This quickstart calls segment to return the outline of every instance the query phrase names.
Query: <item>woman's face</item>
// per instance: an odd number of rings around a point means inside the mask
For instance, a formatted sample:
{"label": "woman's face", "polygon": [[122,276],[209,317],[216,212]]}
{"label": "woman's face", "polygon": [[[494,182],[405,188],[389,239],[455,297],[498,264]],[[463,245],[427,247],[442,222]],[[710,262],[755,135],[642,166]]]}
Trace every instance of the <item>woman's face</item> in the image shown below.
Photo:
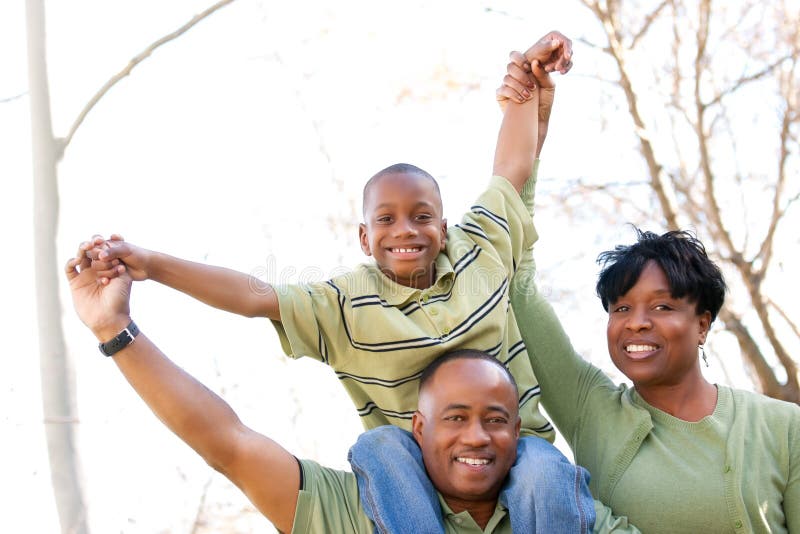
{"label": "woman's face", "polygon": [[671,296],[669,283],[663,271],[656,263],[651,261],[645,267],[635,285],[624,295],[609,305],[609,318],[607,328],[608,349],[614,365],[638,387],[680,384],[687,376],[700,373],[697,345],[704,343],[711,320],[710,312],[696,313],[696,305],[685,297],[678,299]]}

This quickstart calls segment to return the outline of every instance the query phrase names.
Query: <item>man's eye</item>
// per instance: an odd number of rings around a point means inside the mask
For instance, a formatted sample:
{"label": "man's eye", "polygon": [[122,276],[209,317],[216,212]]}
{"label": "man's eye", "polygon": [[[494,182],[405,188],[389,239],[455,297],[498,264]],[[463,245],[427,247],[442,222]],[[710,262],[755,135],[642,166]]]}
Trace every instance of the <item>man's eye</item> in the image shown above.
{"label": "man's eye", "polygon": [[493,417],[488,420],[489,423],[496,424],[503,424],[507,423],[507,419],[500,417]]}
{"label": "man's eye", "polygon": [[464,417],[460,415],[451,415],[444,418],[448,421],[459,422],[464,420]]}

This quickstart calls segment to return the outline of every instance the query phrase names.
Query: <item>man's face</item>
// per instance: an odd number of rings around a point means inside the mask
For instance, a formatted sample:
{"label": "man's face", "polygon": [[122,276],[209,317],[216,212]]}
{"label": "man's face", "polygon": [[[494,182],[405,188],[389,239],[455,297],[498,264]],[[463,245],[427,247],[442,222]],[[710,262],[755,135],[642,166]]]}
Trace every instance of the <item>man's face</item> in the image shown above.
{"label": "man's face", "polygon": [[516,449],[520,426],[517,391],[506,375],[492,363],[474,359],[458,359],[442,364],[420,395],[419,406],[413,420],[413,434],[421,448],[425,466],[434,485],[454,512],[470,508],[477,503],[496,501],[499,491],[516,457]]}
{"label": "man's face", "polygon": [[370,186],[365,195],[364,206],[365,222],[359,226],[360,243],[364,253],[373,256],[380,270],[397,283],[410,287],[427,288],[434,283],[435,257],[445,248],[446,222],[443,218],[440,195],[433,181],[427,177],[412,173],[391,173],[382,176]]}

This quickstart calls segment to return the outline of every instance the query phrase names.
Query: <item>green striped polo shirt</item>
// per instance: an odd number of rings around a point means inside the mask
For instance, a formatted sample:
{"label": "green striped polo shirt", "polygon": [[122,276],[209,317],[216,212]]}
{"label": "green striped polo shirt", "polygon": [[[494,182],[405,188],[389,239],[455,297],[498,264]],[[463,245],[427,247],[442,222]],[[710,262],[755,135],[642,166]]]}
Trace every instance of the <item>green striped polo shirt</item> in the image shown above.
{"label": "green striped polo shirt", "polygon": [[[298,494],[292,534],[328,534],[333,533],[372,534],[375,530],[374,525],[366,515],[360,503],[356,479],[353,473],[324,467],[310,460],[301,460],[303,486]],[[453,513],[439,494],[444,520],[445,534],[512,534],[509,516],[505,508],[498,503],[485,529],[480,528],[468,512]]]}
{"label": "green striped polo shirt", "polygon": [[[510,282],[522,253],[533,245],[536,235],[531,216],[519,194],[506,178],[494,176],[489,186],[458,225],[448,230],[445,250],[435,260],[436,274],[434,285],[424,290],[397,284],[382,273],[376,265],[363,265],[348,273],[323,282],[275,287],[280,305],[281,321],[273,323],[279,335],[283,349],[291,357],[311,357],[331,366],[355,405],[366,430],[390,423],[410,431],[412,416],[417,406],[418,380],[424,368],[441,354],[456,349],[469,348],[487,352],[505,364],[518,382],[523,435],[535,434],[554,441],[553,427],[538,408],[540,390],[510,305],[509,290]],[[526,186],[526,194],[531,196],[535,181],[535,173]]]}

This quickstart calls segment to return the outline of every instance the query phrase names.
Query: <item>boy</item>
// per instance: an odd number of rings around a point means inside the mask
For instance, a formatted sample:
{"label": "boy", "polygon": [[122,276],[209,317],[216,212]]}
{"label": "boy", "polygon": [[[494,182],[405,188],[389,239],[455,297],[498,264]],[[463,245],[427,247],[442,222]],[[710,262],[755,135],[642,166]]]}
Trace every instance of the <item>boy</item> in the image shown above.
{"label": "boy", "polygon": [[[375,265],[365,265],[348,274],[321,283],[298,286],[271,287],[242,273],[181,260],[133,246],[115,237],[105,245],[101,238],[83,246],[102,270],[110,277],[126,269],[134,280],[154,279],[218,308],[251,317],[269,317],[278,331],[284,351],[292,357],[311,356],[331,366],[349,393],[366,429],[392,424],[408,431],[417,402],[418,380],[422,369],[440,354],[460,347],[483,350],[507,365],[521,389],[519,401],[523,435],[554,439],[553,428],[538,410],[539,389],[509,304],[509,283],[522,252],[531,247],[536,238],[530,215],[520,197],[524,185],[532,195],[533,180],[526,185],[543,142],[552,100],[542,99],[542,110],[537,88],[530,103],[508,106],[499,134],[491,185],[459,225],[448,231],[436,180],[423,170],[407,164],[392,165],[373,176],[364,187],[364,222],[358,228],[363,253],[375,257]],[[351,450],[353,469],[358,475],[364,503],[379,529],[398,529],[396,519],[382,515],[387,508],[374,500],[369,488],[380,465],[369,465],[374,444],[362,443]],[[525,55],[564,73],[571,64],[571,41],[554,31],[535,44]],[[569,526],[563,517],[553,521],[562,528],[543,528],[543,518],[533,518],[535,506],[513,505],[511,519],[515,532],[538,530],[575,532],[592,526],[593,510],[576,517],[581,528]],[[533,482],[549,460],[537,450],[536,465],[512,470],[512,477],[530,479],[530,486],[516,492],[525,495],[540,489],[555,492],[553,479],[546,488]],[[421,532],[436,531],[425,512],[405,513],[403,530]],[[551,447],[555,464],[561,462],[561,454]],[[585,476],[577,469],[579,483],[586,487]],[[513,496],[501,495],[508,504]],[[441,526],[441,515],[432,519]],[[264,291],[253,291],[254,283]]]}

